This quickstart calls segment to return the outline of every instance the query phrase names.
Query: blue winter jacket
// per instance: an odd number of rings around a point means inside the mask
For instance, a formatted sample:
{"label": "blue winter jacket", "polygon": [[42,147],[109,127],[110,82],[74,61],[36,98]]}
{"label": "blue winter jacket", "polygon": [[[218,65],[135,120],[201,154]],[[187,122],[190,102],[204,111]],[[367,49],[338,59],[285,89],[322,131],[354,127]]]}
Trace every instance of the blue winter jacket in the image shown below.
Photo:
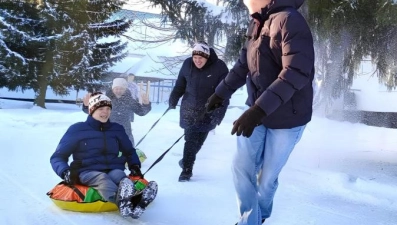
{"label": "blue winter jacket", "polygon": [[[124,129],[121,125],[108,121],[106,123],[102,123],[91,116],[88,116],[86,121],[73,124],[67,131],[61,139],[55,151],[51,157],[50,160],[51,165],[56,174],[62,178],[63,172],[69,168],[68,161],[69,158],[72,154],[73,160],[81,160],[82,165],[79,169],[79,172],[90,170],[91,171],[105,171],[115,169],[119,169],[124,170],[126,161],[130,167],[130,165],[141,165],[135,150]],[[123,153],[119,157],[119,151]]]}
{"label": "blue winter jacket", "polygon": [[206,132],[211,130],[221,123],[223,119],[229,104],[229,100],[224,101],[223,106],[210,113],[206,113],[205,106],[207,100],[214,92],[217,85],[224,79],[228,72],[228,69],[225,63],[219,59],[212,47],[210,50],[210,56],[203,68],[199,69],[195,66],[191,57],[187,58],[184,62],[181,68],[175,85],[170,95],[169,102],[169,106],[176,106],[181,96],[184,96],[182,98],[180,112],[180,126],[184,129],[191,129],[197,132]]}
{"label": "blue winter jacket", "polygon": [[259,13],[253,14],[247,33],[247,40],[240,53],[240,57],[227,76],[216,89],[215,93],[225,99],[230,98],[234,91],[245,84],[247,85],[248,98],[246,104],[250,106],[256,104],[268,115],[262,119],[262,124],[269,128],[278,129],[286,129],[307,124],[311,120],[313,95],[312,81],[314,76],[314,51],[312,34],[304,18],[297,10],[305,0],[291,0],[277,1],[273,0]]}

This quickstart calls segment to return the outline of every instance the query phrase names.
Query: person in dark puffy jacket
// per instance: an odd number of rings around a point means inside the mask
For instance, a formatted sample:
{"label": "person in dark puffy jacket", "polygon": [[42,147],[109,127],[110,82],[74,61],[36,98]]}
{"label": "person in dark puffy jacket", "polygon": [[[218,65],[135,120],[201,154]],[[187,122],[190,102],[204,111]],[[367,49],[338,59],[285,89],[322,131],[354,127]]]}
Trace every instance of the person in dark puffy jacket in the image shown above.
{"label": "person in dark puffy jacket", "polygon": [[271,216],[274,196],[278,186],[278,179],[280,171],[286,163],[290,154],[300,139],[307,123],[311,120],[313,95],[312,83],[314,76],[314,51],[312,35],[307,23],[303,17],[297,10],[303,4],[304,0],[244,0],[252,18],[247,33],[247,40],[241,51],[239,59],[226,77],[217,87],[214,94],[208,99],[207,110],[211,111],[223,102],[223,99],[229,99],[236,89],[246,84],[248,95],[246,103],[248,109],[233,123],[232,134],[237,134],[238,138],[237,150],[232,165],[235,188],[237,193],[241,218],[237,225],[259,225]]}
{"label": "person in dark puffy jacket", "polygon": [[194,45],[192,53],[192,57],[187,58],[184,62],[181,68],[175,85],[169,97],[169,109],[175,109],[181,96],[182,98],[180,112],[180,126],[184,129],[185,137],[185,142],[183,154],[183,158],[179,161],[179,165],[183,168],[178,181],[189,181],[192,175],[193,165],[196,159],[196,155],[200,150],[210,131],[220,124],[224,117],[229,101],[227,100],[222,102],[222,106],[210,113],[206,113],[205,105],[208,98],[215,91],[215,87],[224,79],[228,72],[226,64],[218,57],[213,49],[203,42],[199,42]]}
{"label": "person in dark puffy jacket", "polygon": [[[105,95],[100,93],[96,93],[91,96],[88,107],[89,113],[86,122],[81,122],[71,125],[61,139],[55,151],[50,158],[51,165],[56,174],[64,180],[68,185],[81,184],[95,188],[105,201],[113,202],[117,204],[121,215],[125,217],[130,216],[134,218],[141,213],[141,209],[134,207],[131,201],[135,193],[134,183],[129,179],[124,171],[127,162],[130,172],[130,176],[136,176],[143,178],[140,168],[141,164],[139,160],[136,152],[123,127],[117,123],[110,122],[109,118],[111,114],[112,106],[111,100]],[[68,160],[71,155],[73,159],[69,166]],[[119,152],[123,153],[119,156]]]}

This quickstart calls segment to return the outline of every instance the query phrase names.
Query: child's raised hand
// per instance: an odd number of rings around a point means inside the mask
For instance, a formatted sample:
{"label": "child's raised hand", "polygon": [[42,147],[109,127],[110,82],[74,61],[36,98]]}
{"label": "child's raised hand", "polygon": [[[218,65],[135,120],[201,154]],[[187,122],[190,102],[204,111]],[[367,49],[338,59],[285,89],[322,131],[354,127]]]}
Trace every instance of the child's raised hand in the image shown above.
{"label": "child's raised hand", "polygon": [[84,106],[89,106],[89,100],[91,96],[91,93],[89,92],[84,96],[83,101]]}

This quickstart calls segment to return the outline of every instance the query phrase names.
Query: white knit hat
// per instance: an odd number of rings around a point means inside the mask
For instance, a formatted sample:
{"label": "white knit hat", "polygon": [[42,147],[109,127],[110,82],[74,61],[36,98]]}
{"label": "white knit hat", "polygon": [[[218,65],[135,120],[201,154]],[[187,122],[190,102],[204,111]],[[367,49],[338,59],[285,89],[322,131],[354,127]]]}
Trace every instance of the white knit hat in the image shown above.
{"label": "white knit hat", "polygon": [[95,93],[90,97],[89,102],[89,107],[88,105],[89,110],[89,114],[92,115],[96,109],[101,108],[99,107],[109,106],[111,109],[112,107],[111,99],[105,95],[99,92],[100,93]]}
{"label": "white knit hat", "polygon": [[121,78],[115,78],[113,81],[112,85],[112,89],[116,87],[122,87],[126,89],[127,89],[128,85],[127,81],[125,80],[127,79]]}
{"label": "white knit hat", "polygon": [[200,42],[201,43],[196,43],[193,48],[192,55],[193,56],[195,55],[199,55],[207,59],[209,58],[210,54],[210,49],[208,45],[204,43]]}

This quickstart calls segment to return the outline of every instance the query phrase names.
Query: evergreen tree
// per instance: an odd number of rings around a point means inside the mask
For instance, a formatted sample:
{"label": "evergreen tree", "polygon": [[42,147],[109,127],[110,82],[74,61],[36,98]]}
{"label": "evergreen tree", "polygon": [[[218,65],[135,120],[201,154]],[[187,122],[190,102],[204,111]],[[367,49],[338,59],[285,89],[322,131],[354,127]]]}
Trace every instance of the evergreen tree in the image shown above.
{"label": "evergreen tree", "polygon": [[307,0],[307,16],[309,23],[312,28],[315,38],[316,59],[317,71],[322,75],[324,95],[328,98],[328,102],[346,92],[351,85],[360,64],[364,58],[369,57],[377,69],[377,73],[380,83],[384,84],[390,89],[397,87],[396,76],[397,76],[396,61],[396,45],[397,19],[396,14],[397,6],[390,0],[360,0],[338,1],[316,0]]}
{"label": "evergreen tree", "polygon": [[176,28],[177,30],[175,38],[185,40],[191,45],[198,40],[205,40],[211,46],[217,47],[226,38],[226,45],[218,47],[218,50],[224,50],[224,54],[223,59],[227,62],[234,62],[238,55],[242,45],[242,41],[248,24],[248,13],[241,0],[221,1],[216,2],[225,8],[219,12],[214,12],[205,3],[194,0],[178,1],[180,0],[149,0],[152,4],[154,6],[160,7],[165,18],[171,22],[172,26]]}
{"label": "evergreen tree", "polygon": [[[15,17],[13,8],[17,7],[21,4],[32,12],[26,10],[20,14],[24,16],[20,21],[31,21],[37,23],[37,27],[26,30],[26,45],[21,45],[21,41],[13,37],[12,33],[7,33],[8,39],[3,39],[6,46],[16,45],[21,49],[13,51],[20,56],[22,63],[25,59],[26,46],[31,47],[36,61],[31,61],[31,65],[19,63],[23,66],[16,67],[15,74],[8,73],[7,77],[10,81],[7,87],[11,89],[18,87],[22,89],[33,88],[37,94],[36,104],[45,108],[44,102],[47,86],[51,87],[57,95],[68,95],[68,88],[80,89],[85,87],[87,83],[98,81],[114,63],[122,59],[127,54],[123,51],[127,45],[116,38],[127,30],[130,25],[129,21],[120,20],[106,21],[112,13],[120,9],[124,1],[116,0],[112,1],[100,0],[93,1],[89,0],[73,0],[69,1],[49,0],[42,0],[40,5],[32,3],[20,3],[7,1],[9,8],[0,6],[5,16],[9,17],[4,25],[7,29],[17,33],[24,31],[19,22],[14,24],[11,18]],[[6,68],[10,68],[10,64],[1,64]],[[8,58],[2,51],[2,57]],[[14,26],[15,30],[9,28]]]}
{"label": "evergreen tree", "polygon": [[[397,86],[396,44],[397,6],[392,0],[307,0],[301,9],[312,29],[315,41],[316,59],[316,71],[323,81],[323,89],[329,101],[340,96],[350,87],[360,64],[365,57],[370,57],[377,69],[377,74],[381,83],[386,85],[391,89]],[[220,5],[225,7],[221,14],[214,15],[202,2],[191,0],[182,1],[170,0],[148,0],[155,6],[161,7],[163,15],[167,17],[178,31],[176,38],[180,38],[191,43],[202,37],[208,40],[210,45],[214,45],[214,37],[227,37],[224,58],[227,62],[234,62],[244,41],[244,36],[248,23],[249,16],[242,0],[216,1]]]}
{"label": "evergreen tree", "polygon": [[224,27],[227,40],[224,57],[225,61],[234,63],[237,59],[240,53],[240,51],[246,39],[245,35],[248,27],[250,16],[249,18],[249,13],[247,9],[242,0],[231,0],[225,2],[225,12],[231,17],[228,23],[226,23]]}
{"label": "evergreen tree", "polygon": [[149,0],[155,6],[160,6],[162,10],[162,14],[166,17],[177,30],[175,38],[186,40],[189,44],[193,44],[197,40],[208,40],[209,44],[213,44],[214,36],[218,27],[216,19],[212,17],[212,15],[208,13],[207,8],[203,3],[199,3],[196,1],[187,1],[171,0],[167,1],[161,0]]}
{"label": "evergreen tree", "polygon": [[0,17],[2,18],[0,21],[0,87],[7,87],[11,90],[15,90],[19,87],[23,90],[27,89],[32,84],[32,80],[37,70],[39,69],[38,64],[40,64],[42,60],[43,50],[45,42],[42,38],[44,29],[43,24],[40,20],[39,10],[36,7],[37,5],[20,1],[0,1]]}

